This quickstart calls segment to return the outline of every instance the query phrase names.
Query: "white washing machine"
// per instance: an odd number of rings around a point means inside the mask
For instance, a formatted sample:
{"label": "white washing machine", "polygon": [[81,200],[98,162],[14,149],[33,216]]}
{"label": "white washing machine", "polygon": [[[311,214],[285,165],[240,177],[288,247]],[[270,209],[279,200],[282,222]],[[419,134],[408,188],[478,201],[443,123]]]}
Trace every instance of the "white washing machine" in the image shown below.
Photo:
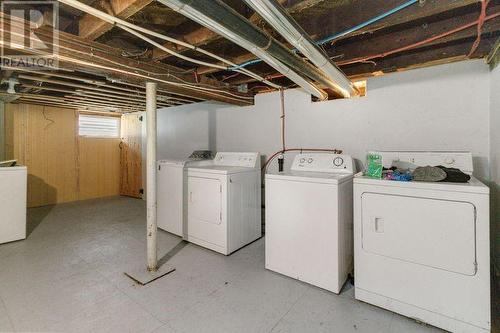
{"label": "white washing machine", "polygon": [[[426,182],[405,182],[371,179],[357,174],[354,180],[355,298],[453,332],[490,332],[490,326],[489,188],[473,177],[468,183]],[[390,167],[393,162],[414,167],[431,165],[457,168],[468,174],[473,174],[472,157],[470,153],[445,152],[378,152],[383,158],[384,166]]]}
{"label": "white washing machine", "polygon": [[210,159],[192,158],[183,160],[159,160],[157,163],[157,219],[158,227],[166,231],[185,238],[185,232],[184,228],[186,216],[186,199],[187,195],[185,190],[187,187],[187,167],[197,165],[208,165],[213,163]]}
{"label": "white washing machine", "polygon": [[353,161],[350,156],[325,153],[296,155],[290,172],[268,173],[265,178],[265,216],[266,230],[265,243],[266,247],[265,258],[265,268],[334,292],[339,293],[353,265],[352,197]]}
{"label": "white washing machine", "polygon": [[246,153],[218,152],[211,165],[188,167],[187,228],[186,232],[188,241],[226,255],[231,253],[261,237],[261,190],[260,155],[256,153]]}
{"label": "white washing machine", "polygon": [[13,241],[24,239],[26,238],[26,222],[27,200],[27,168],[24,166],[16,166],[12,167],[0,167],[0,244]]}

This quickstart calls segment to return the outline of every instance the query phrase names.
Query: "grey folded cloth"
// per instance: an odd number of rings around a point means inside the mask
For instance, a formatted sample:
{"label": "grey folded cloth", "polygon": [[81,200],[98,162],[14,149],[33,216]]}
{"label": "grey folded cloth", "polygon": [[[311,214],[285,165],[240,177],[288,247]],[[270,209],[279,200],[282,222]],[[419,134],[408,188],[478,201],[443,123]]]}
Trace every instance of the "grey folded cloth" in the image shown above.
{"label": "grey folded cloth", "polygon": [[441,168],[429,166],[424,166],[426,167],[417,167],[412,174],[413,178],[414,181],[418,181],[437,182],[442,181],[447,177],[447,173],[443,170]]}

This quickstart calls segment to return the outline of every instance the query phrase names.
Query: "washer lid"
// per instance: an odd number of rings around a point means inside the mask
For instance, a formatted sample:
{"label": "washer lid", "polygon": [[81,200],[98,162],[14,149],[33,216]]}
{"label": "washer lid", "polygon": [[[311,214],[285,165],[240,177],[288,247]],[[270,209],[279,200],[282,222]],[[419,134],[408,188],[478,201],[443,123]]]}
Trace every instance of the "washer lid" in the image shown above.
{"label": "washer lid", "polygon": [[276,172],[273,172],[266,174],[265,179],[270,179],[292,181],[296,181],[327,184],[332,184],[336,185],[352,179],[354,174],[339,173],[311,172],[289,171],[280,173]]}
{"label": "washer lid", "polygon": [[188,160],[179,160],[169,159],[165,159],[163,160],[159,160],[157,161],[157,165],[160,165],[176,167],[184,167]]}
{"label": "washer lid", "polygon": [[184,160],[164,159],[166,160],[161,160],[157,161],[157,165],[162,165],[168,167],[174,167],[183,168],[187,166],[198,166],[211,165],[213,164],[213,160],[205,159],[188,159]]}
{"label": "washer lid", "polygon": [[425,182],[415,181],[405,182],[370,178],[362,175],[363,174],[359,174],[354,177],[354,184],[363,184],[377,186],[385,186],[407,188],[423,189],[432,190],[447,191],[471,193],[489,194],[489,187],[484,184],[474,177],[472,177],[468,183],[435,182]]}
{"label": "washer lid", "polygon": [[215,165],[206,165],[188,166],[188,172],[199,172],[213,174],[221,174],[225,175],[237,173],[248,172],[255,172],[259,169],[249,167],[231,166]]}

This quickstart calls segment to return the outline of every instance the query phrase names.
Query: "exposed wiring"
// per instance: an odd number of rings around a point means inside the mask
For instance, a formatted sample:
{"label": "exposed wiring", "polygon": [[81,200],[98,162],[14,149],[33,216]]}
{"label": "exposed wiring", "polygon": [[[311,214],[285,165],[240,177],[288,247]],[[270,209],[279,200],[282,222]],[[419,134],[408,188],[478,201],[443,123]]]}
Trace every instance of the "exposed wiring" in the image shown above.
{"label": "exposed wiring", "polygon": [[281,138],[282,148],[280,151],[276,152],[269,157],[266,161],[262,167],[263,175],[266,171],[269,165],[276,157],[280,156],[281,161],[280,164],[281,164],[280,169],[284,167],[282,166],[284,154],[288,152],[299,152],[301,153],[306,151],[311,152],[327,152],[339,154],[342,153],[342,150],[336,149],[312,148],[286,148],[286,139],[285,116],[286,116],[285,109],[285,100],[284,89],[280,89],[280,101],[281,111],[280,115],[281,125]]}
{"label": "exposed wiring", "polygon": [[230,75],[222,79],[221,81],[225,81],[235,77],[239,75],[239,73],[235,73],[235,74]]}
{"label": "exposed wiring", "polygon": [[471,57],[472,55],[477,49],[481,41],[481,38],[482,30],[485,20],[486,14],[486,10],[490,0],[482,0],[481,3],[481,10],[480,15],[478,19],[477,30],[477,37],[472,46],[470,51],[467,56],[467,57]]}
{"label": "exposed wiring", "polygon": [[[131,33],[170,54],[191,62],[220,69],[233,70],[251,77],[275,88],[279,89],[281,87],[264,79],[258,75],[245,69],[239,69],[235,68],[236,64],[224,58],[213,53],[188,43],[139,26],[126,21],[114,16],[101,11],[95,8],[75,0],[58,0],[60,2],[99,18],[102,20],[117,26]],[[144,34],[170,42],[184,47],[188,49],[202,53],[225,64],[226,66],[204,62],[205,61],[198,60],[185,56],[151,40],[143,35]]]}
{"label": "exposed wiring", "polygon": [[219,69],[223,70],[227,70],[229,68],[226,66],[218,65],[199,60],[183,55],[168,48],[156,42],[150,38],[133,29],[126,26],[118,23],[116,26],[137,37],[162,50],[172,55],[184,60],[200,65]]}
{"label": "exposed wiring", "polygon": [[394,8],[375,17],[357,25],[346,30],[327,37],[320,40],[316,43],[322,45],[343,37],[361,29],[396,13],[420,1],[418,0],[411,0]]}
{"label": "exposed wiring", "polygon": [[[77,53],[82,54],[88,57],[99,59],[134,71],[134,72],[126,71],[119,69],[112,68],[102,65],[77,59],[62,56],[58,55],[57,57],[73,63],[85,64],[87,66],[101,68],[135,76],[140,76],[149,79],[153,79],[160,82],[178,86],[188,87],[189,88],[215,92],[235,97],[239,99],[253,99],[253,97],[239,95],[223,90],[211,88],[203,87],[189,83],[182,83],[164,80],[156,78],[152,78],[148,75],[159,76],[159,74],[142,69],[135,68],[131,66],[125,65],[97,55],[95,54],[91,54],[66,47],[62,45],[57,45],[61,49],[65,49],[73,53]],[[169,73],[170,74],[163,74],[174,78],[182,82],[187,82],[174,75]],[[135,72],[136,71],[143,72],[149,76],[146,76]],[[36,53],[41,51],[30,49],[29,51]],[[0,44],[4,45],[5,42],[0,40]],[[15,34],[17,33],[11,30],[11,34]],[[48,42],[45,44],[54,45]],[[4,28],[0,28],[1,32]],[[42,51],[41,55],[45,55]],[[21,47],[20,45],[16,47]]]}
{"label": "exposed wiring", "polygon": [[[319,46],[328,43],[340,38],[348,35],[365,27],[383,19],[396,13],[420,1],[418,0],[411,0],[396,7],[373,18],[368,20],[348,29],[330,36],[324,38],[314,43]],[[232,68],[239,69],[245,67],[262,62],[262,59],[255,59],[243,63]],[[293,50],[296,51],[296,49]]]}
{"label": "exposed wiring", "polygon": [[281,113],[281,117],[280,115],[281,123],[281,128],[282,146],[282,150],[284,153],[286,149],[285,130],[285,102],[284,89],[280,89],[280,93]]}
{"label": "exposed wiring", "polygon": [[[465,25],[458,27],[446,32],[412,44],[374,55],[367,56],[355,58],[343,61],[336,62],[336,64],[340,66],[352,64],[361,62],[362,64],[367,62],[376,64],[372,59],[387,57],[387,56],[405,51],[427,44],[439,39],[443,38],[476,25],[480,22],[476,20]],[[485,17],[484,21],[490,20],[500,16],[500,13],[496,13]],[[274,74],[272,75],[266,76],[266,79],[271,79],[276,78],[284,76],[280,74]]]}
{"label": "exposed wiring", "polygon": [[[398,53],[418,47],[448,36],[476,25],[479,23],[479,20],[475,20],[475,21],[453,29],[446,32],[412,44],[385,52],[379,54],[356,58],[337,62],[337,65],[345,65],[360,62],[364,62],[372,59],[384,57],[397,53]],[[485,17],[483,21],[486,21],[500,16],[500,12]]]}
{"label": "exposed wiring", "polygon": [[[117,26],[126,31],[134,35],[156,47],[172,55],[184,60],[200,65],[215,68],[222,70],[226,70],[233,71],[237,72],[235,76],[241,73],[260,81],[271,86],[275,88],[280,88],[275,83],[270,82],[256,74],[245,69],[232,69],[231,67],[210,63],[192,58],[171,50],[149,38],[135,30],[121,24],[117,24]],[[220,60],[232,66],[234,64],[222,58],[216,57]],[[210,55],[210,53],[202,52],[202,53]]]}
{"label": "exposed wiring", "polygon": [[146,49],[142,51],[137,51],[131,52],[133,51],[128,51],[122,50],[122,56],[129,58],[137,58],[145,56],[148,52],[148,49]]}

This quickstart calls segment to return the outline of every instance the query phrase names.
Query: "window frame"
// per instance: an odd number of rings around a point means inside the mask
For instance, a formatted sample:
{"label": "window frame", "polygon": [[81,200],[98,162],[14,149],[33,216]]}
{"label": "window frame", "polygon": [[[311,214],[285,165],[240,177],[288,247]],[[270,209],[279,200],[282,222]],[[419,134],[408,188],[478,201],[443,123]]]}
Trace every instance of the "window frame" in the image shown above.
{"label": "window frame", "polygon": [[[112,115],[98,115],[83,113],[79,113],[77,123],[78,136],[86,138],[107,139],[121,139],[121,117]],[[92,134],[87,132],[87,133],[82,134],[81,129],[82,129],[81,122],[81,117],[88,118],[102,118],[108,120],[115,120],[117,125],[116,126],[116,133],[112,135],[108,135],[104,133],[100,133]]]}

